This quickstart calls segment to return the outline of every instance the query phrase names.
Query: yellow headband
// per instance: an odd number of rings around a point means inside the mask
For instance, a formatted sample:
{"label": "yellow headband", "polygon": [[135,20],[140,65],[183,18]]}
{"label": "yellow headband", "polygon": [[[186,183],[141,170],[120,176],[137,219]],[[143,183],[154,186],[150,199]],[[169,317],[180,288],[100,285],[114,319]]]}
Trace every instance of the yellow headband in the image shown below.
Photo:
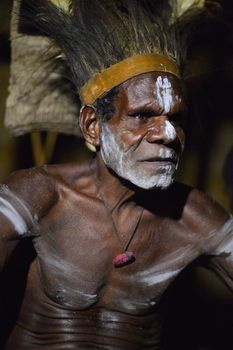
{"label": "yellow headband", "polygon": [[113,65],[92,77],[80,90],[80,96],[83,104],[92,104],[100,97],[111,90],[113,88],[117,86],[131,78],[140,74],[156,71],[159,72],[166,72],[171,73],[180,78],[179,69],[175,62],[168,58],[164,56],[157,54],[152,53],[150,54],[141,54],[133,56],[127,59],[121,61]]}

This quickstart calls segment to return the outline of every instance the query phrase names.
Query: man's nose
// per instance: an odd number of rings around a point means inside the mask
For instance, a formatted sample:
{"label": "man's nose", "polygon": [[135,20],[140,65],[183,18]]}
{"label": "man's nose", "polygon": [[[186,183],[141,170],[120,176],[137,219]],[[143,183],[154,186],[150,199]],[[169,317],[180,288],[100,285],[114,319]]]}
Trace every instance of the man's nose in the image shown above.
{"label": "man's nose", "polygon": [[157,116],[149,128],[146,137],[147,142],[151,143],[156,142],[166,144],[168,144],[174,141],[177,137],[176,131],[174,127],[171,123],[167,118],[166,116]]}

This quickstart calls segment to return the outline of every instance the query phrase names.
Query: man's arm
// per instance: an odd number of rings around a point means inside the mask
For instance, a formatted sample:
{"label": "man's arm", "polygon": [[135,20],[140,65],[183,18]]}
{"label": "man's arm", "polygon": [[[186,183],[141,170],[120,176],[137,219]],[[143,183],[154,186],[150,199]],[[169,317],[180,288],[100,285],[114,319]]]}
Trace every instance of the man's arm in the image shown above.
{"label": "man's arm", "polygon": [[233,290],[233,218],[219,204],[206,194],[197,190],[193,190],[189,195],[188,202],[184,210],[185,214],[185,223],[192,229],[199,252],[199,256],[204,257],[199,261],[206,267],[215,271],[220,278]]}
{"label": "man's arm", "polygon": [[46,167],[18,171],[11,175],[4,184],[0,184],[0,269],[4,266],[20,238],[26,237],[35,235],[35,227],[38,227],[38,224],[41,218],[45,216],[56,202],[58,198],[58,195],[56,191],[55,181],[50,177],[46,171]]}
{"label": "man's arm", "polygon": [[230,217],[226,223],[218,230],[212,233],[213,239],[213,246],[210,252],[210,254],[206,262],[206,266],[214,271],[225,283],[231,290],[233,293],[233,217]]}

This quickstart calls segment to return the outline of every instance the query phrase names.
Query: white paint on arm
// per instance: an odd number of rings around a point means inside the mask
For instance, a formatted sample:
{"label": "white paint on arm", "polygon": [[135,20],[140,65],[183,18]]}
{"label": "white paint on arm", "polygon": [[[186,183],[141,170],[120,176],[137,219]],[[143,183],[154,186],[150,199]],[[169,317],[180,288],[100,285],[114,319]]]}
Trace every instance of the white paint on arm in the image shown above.
{"label": "white paint on arm", "polygon": [[16,232],[20,235],[25,234],[27,231],[27,226],[25,221],[23,218],[17,211],[10,203],[10,202],[5,199],[1,198],[0,199],[0,213],[2,213],[11,223],[14,227]]}
{"label": "white paint on arm", "polygon": [[19,198],[6,186],[4,185],[0,187],[0,212],[13,226],[15,230],[20,236],[24,235],[28,233],[29,229],[28,225],[31,224],[33,225],[35,220],[33,218],[29,210],[20,198]]}
{"label": "white paint on arm", "polygon": [[211,235],[213,238],[213,240],[217,239],[218,240],[217,244],[215,248],[211,253],[217,255],[227,254],[226,259],[233,259],[233,217],[231,216],[227,222],[217,231],[212,232]]}

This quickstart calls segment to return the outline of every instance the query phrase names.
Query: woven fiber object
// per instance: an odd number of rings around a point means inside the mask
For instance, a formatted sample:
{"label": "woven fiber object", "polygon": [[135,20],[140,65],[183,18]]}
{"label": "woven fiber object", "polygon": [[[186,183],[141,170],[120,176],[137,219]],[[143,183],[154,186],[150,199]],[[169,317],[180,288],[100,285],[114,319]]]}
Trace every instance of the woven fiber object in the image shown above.
{"label": "woven fiber object", "polygon": [[39,130],[52,131],[70,134],[80,135],[80,131],[78,125],[78,117],[80,106],[74,92],[72,91],[70,83],[63,76],[63,70],[61,65],[57,65],[52,68],[50,62],[43,59],[47,53],[51,54],[57,51],[45,37],[25,32],[21,33],[19,30],[19,24],[20,0],[15,0],[13,6],[11,26],[11,38],[12,58],[10,78],[9,94],[6,106],[5,125],[15,137],[16,136]]}

